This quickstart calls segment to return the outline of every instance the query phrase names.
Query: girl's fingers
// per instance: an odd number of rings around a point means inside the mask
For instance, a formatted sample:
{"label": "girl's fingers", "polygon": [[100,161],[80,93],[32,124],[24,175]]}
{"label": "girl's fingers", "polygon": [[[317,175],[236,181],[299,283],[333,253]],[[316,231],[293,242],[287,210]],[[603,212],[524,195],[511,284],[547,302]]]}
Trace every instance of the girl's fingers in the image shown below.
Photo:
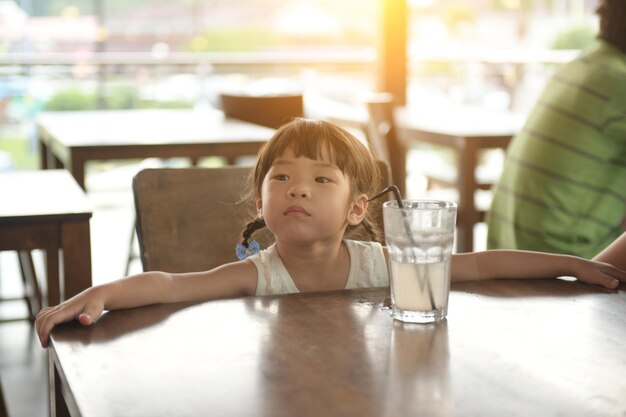
{"label": "girl's fingers", "polygon": [[585,274],[581,280],[588,283],[600,285],[606,288],[613,289],[617,288],[620,282],[626,282],[626,271],[623,271],[609,264],[591,261],[592,270]]}
{"label": "girl's fingers", "polygon": [[79,315],[78,320],[82,325],[87,326],[91,325],[94,321],[92,318],[92,316],[86,313],[83,313]]}
{"label": "girl's fingers", "polygon": [[66,305],[62,304],[57,306],[42,309],[37,316],[35,326],[42,347],[48,347],[49,335],[52,330],[57,324],[73,320],[77,318],[82,325],[91,325],[102,313],[102,308],[97,305],[72,305],[70,304]]}
{"label": "girl's fingers", "polygon": [[611,268],[613,272],[611,275],[615,278],[624,283],[626,283],[626,271],[613,267]]}
{"label": "girl's fingers", "polygon": [[599,283],[606,288],[610,289],[614,289],[618,287],[619,283],[617,279],[604,275],[602,280],[603,281]]}
{"label": "girl's fingers", "polygon": [[593,273],[586,274],[582,276],[578,277],[579,280],[588,284],[592,284],[601,286],[610,289],[615,289],[619,285],[619,281],[613,278],[598,271],[594,271]]}
{"label": "girl's fingers", "polygon": [[101,315],[103,310],[101,306],[92,304],[86,306],[83,311],[78,317],[79,322],[83,325],[88,326],[94,323]]}
{"label": "girl's fingers", "polygon": [[600,267],[597,269],[605,276],[606,276],[615,282],[615,284],[612,288],[618,287],[620,281],[626,283],[626,272],[609,264],[604,263],[600,263]]}
{"label": "girl's fingers", "polygon": [[59,306],[55,307],[47,307],[42,309],[37,315],[35,325],[37,334],[39,335],[40,342],[43,347],[47,347],[48,343],[48,336],[51,329],[54,325],[52,322],[51,318],[54,317],[55,312],[58,310]]}

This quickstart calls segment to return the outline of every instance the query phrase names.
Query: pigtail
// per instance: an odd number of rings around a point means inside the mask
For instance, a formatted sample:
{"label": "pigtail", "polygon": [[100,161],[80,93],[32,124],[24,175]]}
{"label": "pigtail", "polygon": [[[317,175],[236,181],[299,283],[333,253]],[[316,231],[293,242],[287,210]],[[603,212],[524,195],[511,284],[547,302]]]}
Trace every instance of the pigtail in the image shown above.
{"label": "pigtail", "polygon": [[361,223],[366,232],[369,234],[371,240],[375,242],[382,243],[384,239],[382,238],[382,234],[377,225],[370,223],[368,219],[366,217]]}
{"label": "pigtail", "polygon": [[262,217],[258,217],[247,224],[244,229],[242,233],[242,240],[241,244],[247,248],[249,247],[249,240],[254,232],[263,228],[266,227],[265,221]]}
{"label": "pigtail", "polygon": [[237,244],[235,250],[238,259],[242,260],[259,253],[260,249],[258,242],[254,240],[250,240],[250,238],[254,232],[265,227],[266,225],[264,220],[262,217],[258,217],[246,225],[242,234],[242,242]]}
{"label": "pigtail", "polygon": [[345,238],[353,240],[378,242],[379,243],[384,244],[384,236],[382,231],[376,220],[366,217],[357,225],[353,226],[349,226],[346,230]]}

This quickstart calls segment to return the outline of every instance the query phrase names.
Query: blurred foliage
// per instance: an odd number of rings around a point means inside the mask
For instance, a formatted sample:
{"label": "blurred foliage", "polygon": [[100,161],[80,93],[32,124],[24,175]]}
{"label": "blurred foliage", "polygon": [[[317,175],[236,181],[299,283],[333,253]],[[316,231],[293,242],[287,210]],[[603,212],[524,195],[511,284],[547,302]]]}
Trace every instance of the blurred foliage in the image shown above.
{"label": "blurred foliage", "polygon": [[[175,100],[161,101],[141,99],[138,94],[135,88],[128,86],[117,86],[107,89],[103,99],[103,104],[102,108],[111,110],[120,109],[145,108],[189,108],[193,106],[192,102],[181,100]],[[71,88],[60,92],[51,97],[44,105],[44,109],[48,111],[96,110],[99,108],[98,103],[98,98],[96,92],[87,92],[75,88]]]}
{"label": "blurred foliage", "polygon": [[555,0],[492,0],[491,5],[494,9],[513,10],[530,11],[534,9],[544,8],[545,9],[553,9]]}
{"label": "blurred foliage", "polygon": [[277,43],[278,37],[266,27],[243,27],[239,28],[223,28],[206,32],[193,38],[188,44],[185,49],[192,52],[225,51],[246,51],[257,50],[265,46]]}
{"label": "blurred foliage", "polygon": [[447,61],[423,61],[420,66],[420,72],[425,75],[430,75],[428,76],[436,75],[440,76],[445,74],[450,75],[455,74],[457,65],[455,63]]}
{"label": "blurred foliage", "polygon": [[591,25],[579,24],[568,29],[558,34],[552,42],[550,46],[553,49],[567,50],[568,49],[583,49],[591,45],[594,41],[597,35],[596,31]]}
{"label": "blurred foliage", "polygon": [[2,137],[4,138],[0,138],[0,152],[7,152],[11,157],[12,169],[24,170],[29,169],[38,169],[38,158],[35,152],[30,147],[29,141],[25,138],[21,137],[17,138]]}
{"label": "blurred foliage", "polygon": [[45,110],[61,111],[80,110],[93,110],[97,108],[97,104],[96,95],[92,93],[85,93],[77,89],[69,89],[60,92],[52,96],[44,105]]}

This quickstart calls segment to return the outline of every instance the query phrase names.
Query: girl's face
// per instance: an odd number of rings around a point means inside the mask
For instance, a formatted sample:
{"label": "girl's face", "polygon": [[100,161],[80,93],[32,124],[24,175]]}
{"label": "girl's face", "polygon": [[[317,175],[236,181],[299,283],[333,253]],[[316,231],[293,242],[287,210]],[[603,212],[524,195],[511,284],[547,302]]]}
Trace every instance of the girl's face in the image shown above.
{"label": "girl's face", "polygon": [[303,243],[324,240],[342,238],[347,225],[356,225],[364,218],[367,207],[367,197],[363,195],[354,197],[351,191],[350,182],[338,167],[324,159],[315,160],[304,157],[296,157],[292,150],[288,149],[274,160],[263,181],[261,195],[257,197],[257,208],[261,209],[268,229],[276,236],[277,240]]}

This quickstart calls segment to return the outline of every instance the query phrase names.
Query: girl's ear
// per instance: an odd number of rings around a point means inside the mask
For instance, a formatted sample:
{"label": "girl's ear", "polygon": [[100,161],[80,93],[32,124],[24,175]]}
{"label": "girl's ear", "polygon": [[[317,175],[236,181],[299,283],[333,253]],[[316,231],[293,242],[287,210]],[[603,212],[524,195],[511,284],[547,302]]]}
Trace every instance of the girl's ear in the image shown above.
{"label": "girl's ear", "polygon": [[254,202],[256,206],[256,210],[258,214],[259,213],[262,212],[263,208],[263,200],[261,200],[261,194],[257,192],[255,192],[254,195]]}
{"label": "girl's ear", "polygon": [[369,205],[367,195],[363,194],[356,198],[352,203],[347,215],[347,223],[350,225],[355,226],[361,223],[367,213],[368,203]]}

